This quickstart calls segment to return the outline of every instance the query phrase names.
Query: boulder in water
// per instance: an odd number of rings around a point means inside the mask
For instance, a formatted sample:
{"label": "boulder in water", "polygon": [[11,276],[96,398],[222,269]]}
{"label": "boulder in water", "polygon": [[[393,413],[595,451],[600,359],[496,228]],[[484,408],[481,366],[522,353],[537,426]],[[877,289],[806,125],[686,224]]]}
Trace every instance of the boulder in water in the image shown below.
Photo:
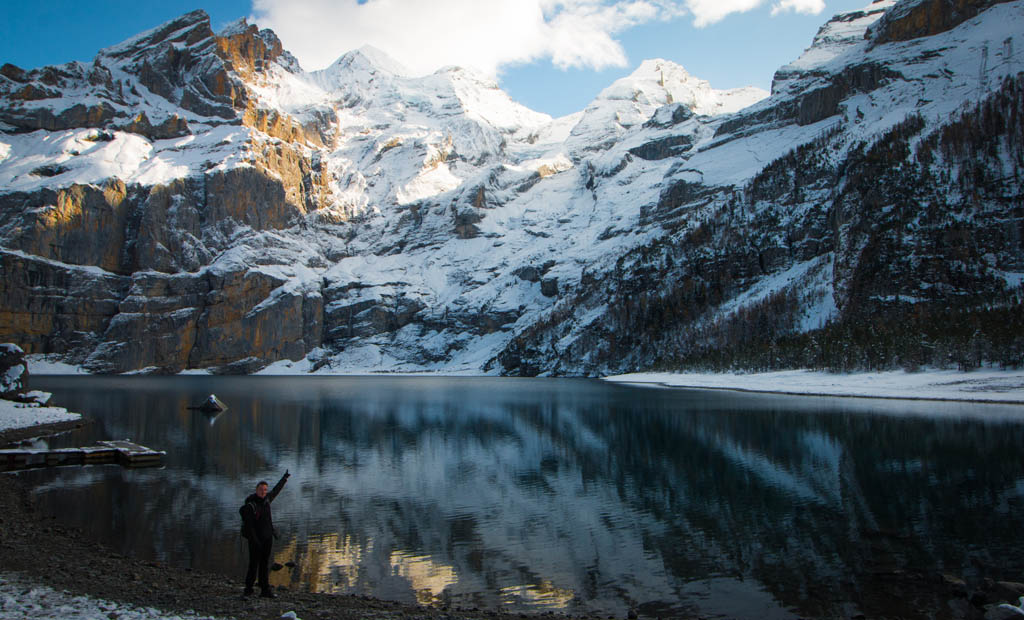
{"label": "boulder in water", "polygon": [[206,413],[219,413],[226,410],[227,406],[212,393],[208,398],[199,408],[202,411]]}

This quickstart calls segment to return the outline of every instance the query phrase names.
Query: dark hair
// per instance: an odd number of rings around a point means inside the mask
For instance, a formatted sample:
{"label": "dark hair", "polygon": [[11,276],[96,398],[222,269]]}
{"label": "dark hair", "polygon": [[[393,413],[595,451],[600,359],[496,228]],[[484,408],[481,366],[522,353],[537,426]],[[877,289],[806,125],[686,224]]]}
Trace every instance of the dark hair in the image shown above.
{"label": "dark hair", "polygon": [[269,486],[269,484],[265,481],[261,481],[256,485],[257,489],[260,485],[264,485]]}

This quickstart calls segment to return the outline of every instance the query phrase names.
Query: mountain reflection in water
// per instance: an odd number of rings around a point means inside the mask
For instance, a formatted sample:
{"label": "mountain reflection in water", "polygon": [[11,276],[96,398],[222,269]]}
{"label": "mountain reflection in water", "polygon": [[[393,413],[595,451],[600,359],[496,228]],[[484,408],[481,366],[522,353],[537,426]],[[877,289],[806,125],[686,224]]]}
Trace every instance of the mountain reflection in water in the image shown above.
{"label": "mountain reflection in water", "polygon": [[[42,509],[127,553],[180,566],[243,575],[246,559],[237,508],[259,479],[275,481],[286,468],[294,474],[275,504],[275,562],[295,564],[272,574],[272,584],[324,592],[364,594],[409,602],[624,615],[632,609],[651,616],[794,618],[844,615],[854,609],[871,617],[892,613],[900,594],[881,596],[892,574],[921,574],[923,582],[948,573],[971,582],[985,578],[1019,580],[1024,568],[1024,407],[796,397],[637,388],[588,380],[404,377],[32,377],[33,388],[54,392],[54,403],[96,418],[96,424],[49,441],[55,447],[87,444],[95,439],[126,438],[169,453],[163,469],[129,470],[114,466],[73,467],[18,473],[36,487]],[[188,408],[215,392],[230,408],[215,419]],[[910,615],[932,604],[942,609],[946,601],[905,601]]]}

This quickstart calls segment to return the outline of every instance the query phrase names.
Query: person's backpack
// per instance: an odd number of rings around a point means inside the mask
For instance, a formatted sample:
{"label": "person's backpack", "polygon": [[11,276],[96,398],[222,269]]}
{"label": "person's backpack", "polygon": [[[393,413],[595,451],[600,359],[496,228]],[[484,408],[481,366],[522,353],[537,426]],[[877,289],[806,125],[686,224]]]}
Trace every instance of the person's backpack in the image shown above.
{"label": "person's backpack", "polygon": [[255,506],[249,502],[245,502],[239,509],[239,513],[242,519],[241,527],[241,531],[240,533],[243,538],[250,539],[250,531],[246,522],[246,515],[245,511],[248,509],[255,519],[256,513]]}

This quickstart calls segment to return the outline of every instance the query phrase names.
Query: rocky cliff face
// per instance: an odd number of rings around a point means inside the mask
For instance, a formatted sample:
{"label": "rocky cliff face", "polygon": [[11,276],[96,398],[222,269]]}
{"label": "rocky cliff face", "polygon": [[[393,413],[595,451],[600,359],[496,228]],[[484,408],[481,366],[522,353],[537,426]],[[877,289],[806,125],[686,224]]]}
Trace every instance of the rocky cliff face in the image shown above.
{"label": "rocky cliff face", "polygon": [[[0,334],[32,353],[56,354],[96,372],[256,371],[264,367],[325,372],[441,369],[512,374],[595,373],[678,364],[837,365],[832,341],[865,339],[893,353],[849,353],[849,366],[950,362],[949,346],[928,327],[952,321],[986,360],[1013,360],[1013,348],[985,345],[986,326],[1018,308],[1022,277],[1021,140],[1022,3],[883,1],[828,21],[803,56],[777,71],[770,97],[753,89],[717,91],[668,61],[646,61],[634,75],[613,84],[580,114],[554,120],[515,104],[494,84],[456,67],[416,78],[372,48],[350,52],[326,70],[306,74],[273,34],[241,22],[214,34],[204,13],[194,12],[100,52],[94,61],[26,71],[6,64],[0,70]],[[888,342],[864,317],[883,317],[894,333],[932,344],[930,358],[894,335]]]}

